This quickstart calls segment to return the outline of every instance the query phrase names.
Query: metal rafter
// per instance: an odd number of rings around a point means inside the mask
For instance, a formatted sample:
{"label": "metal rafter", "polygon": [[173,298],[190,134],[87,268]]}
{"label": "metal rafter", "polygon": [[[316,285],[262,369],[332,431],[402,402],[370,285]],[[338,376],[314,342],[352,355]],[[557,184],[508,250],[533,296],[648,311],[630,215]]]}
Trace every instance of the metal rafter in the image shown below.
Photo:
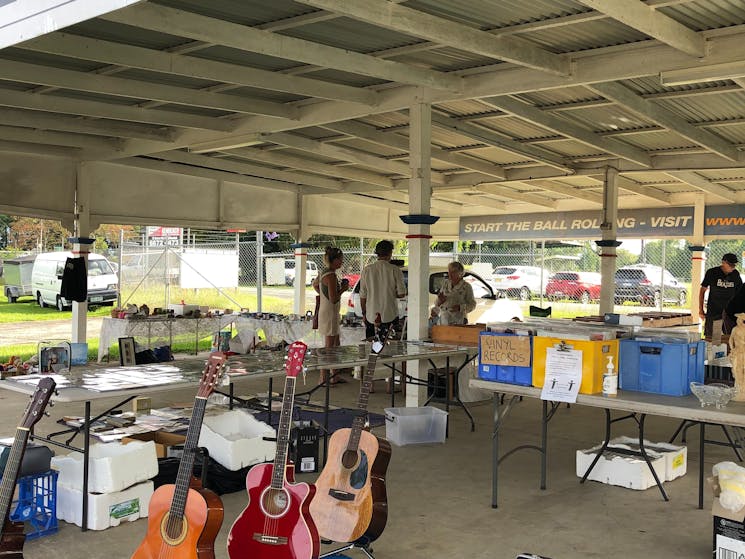
{"label": "metal rafter", "polygon": [[724,186],[718,184],[709,180],[695,172],[683,171],[678,172],[667,172],[668,175],[705,192],[711,194],[718,196],[732,202],[737,202],[738,198],[735,192]]}

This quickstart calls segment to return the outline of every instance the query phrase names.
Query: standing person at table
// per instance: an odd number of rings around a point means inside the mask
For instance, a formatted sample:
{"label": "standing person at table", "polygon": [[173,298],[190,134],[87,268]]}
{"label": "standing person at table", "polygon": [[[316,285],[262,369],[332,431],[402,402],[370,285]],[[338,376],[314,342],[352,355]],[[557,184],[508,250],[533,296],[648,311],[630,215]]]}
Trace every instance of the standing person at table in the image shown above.
{"label": "standing person at table", "polygon": [[403,273],[400,268],[390,262],[393,250],[393,243],[386,239],[377,243],[375,249],[377,260],[363,269],[360,279],[360,296],[361,308],[366,328],[366,337],[371,339],[375,334],[376,315],[380,315],[380,321],[382,326],[390,325],[396,327],[398,322],[398,299],[406,296],[406,287],[404,281]]}
{"label": "standing person at table", "polygon": [[[722,320],[722,314],[727,304],[743,284],[741,277],[736,268],[738,257],[732,253],[727,253],[722,256],[721,265],[707,270],[701,284],[699,296],[699,317],[705,319],[704,330],[704,335],[707,340],[711,341],[713,335],[721,335],[721,331],[713,332],[714,322]],[[708,288],[709,294],[705,312],[704,310],[704,297]]]}
{"label": "standing person at table", "polygon": [[[328,246],[325,251],[324,258],[325,267],[320,274],[314,287],[320,295],[320,302],[318,316],[318,333],[324,337],[324,348],[332,348],[340,345],[340,297],[349,287],[348,279],[338,280],[337,272],[343,264],[343,252],[337,247]],[[335,372],[329,377],[329,370],[320,370],[320,384],[327,382],[333,385],[343,381],[335,377]]]}
{"label": "standing person at table", "polygon": [[439,323],[445,325],[449,324],[456,325],[467,323],[467,315],[476,308],[476,303],[471,285],[463,280],[465,269],[459,261],[449,263],[447,269],[448,279],[439,291],[436,304],[431,311],[432,317],[439,316]]}

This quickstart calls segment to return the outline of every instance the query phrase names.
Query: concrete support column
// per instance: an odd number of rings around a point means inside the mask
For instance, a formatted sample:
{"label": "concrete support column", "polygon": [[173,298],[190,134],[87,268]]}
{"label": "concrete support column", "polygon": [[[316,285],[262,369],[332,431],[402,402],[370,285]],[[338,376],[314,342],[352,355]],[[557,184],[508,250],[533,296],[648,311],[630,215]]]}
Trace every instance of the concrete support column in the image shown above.
{"label": "concrete support column", "polygon": [[[87,163],[80,163],[77,167],[76,184],[74,206],[74,221],[73,226],[74,236],[68,240],[72,245],[72,251],[75,256],[81,256],[85,259],[87,271],[88,254],[94,241],[89,236],[91,232],[90,211],[90,196],[91,188],[90,181],[87,176]],[[88,302],[72,302],[72,318],[71,339],[72,343],[85,343],[87,338],[87,318]]]}
{"label": "concrete support column", "polygon": [[295,276],[293,288],[294,295],[293,304],[293,314],[304,315],[306,311],[306,288],[307,250],[311,245],[305,242],[309,236],[307,229],[306,210],[306,202],[305,198],[302,194],[298,194],[297,207],[298,221],[300,228],[296,234],[297,242],[290,246],[294,249],[295,269]]}
{"label": "concrete support column", "polygon": [[601,315],[614,311],[614,292],[615,284],[614,280],[616,265],[617,247],[621,244],[617,239],[618,193],[618,187],[617,182],[618,172],[616,168],[609,166],[605,168],[601,230],[602,239],[595,242],[600,249],[601,265],[601,287],[599,311]]}
{"label": "concrete support column", "polygon": [[[410,122],[409,135],[411,179],[409,185],[409,207],[410,215],[400,217],[408,225],[409,257],[408,288],[408,315],[407,335],[409,340],[418,340],[425,339],[428,333],[429,294],[428,290],[430,227],[438,218],[430,215],[431,193],[431,107],[428,103],[416,102],[409,110]],[[406,395],[406,406],[419,406],[425,401],[426,393],[423,386],[409,386]],[[425,362],[409,362],[407,372],[415,378],[426,378],[426,370],[427,366]]]}
{"label": "concrete support column", "polygon": [[694,319],[698,318],[699,304],[699,295],[700,287],[704,272],[706,268],[705,263],[706,259],[705,250],[704,234],[705,212],[705,194],[697,195],[694,205],[694,216],[693,235],[690,246],[692,262],[691,265],[691,286],[690,307],[691,315]]}

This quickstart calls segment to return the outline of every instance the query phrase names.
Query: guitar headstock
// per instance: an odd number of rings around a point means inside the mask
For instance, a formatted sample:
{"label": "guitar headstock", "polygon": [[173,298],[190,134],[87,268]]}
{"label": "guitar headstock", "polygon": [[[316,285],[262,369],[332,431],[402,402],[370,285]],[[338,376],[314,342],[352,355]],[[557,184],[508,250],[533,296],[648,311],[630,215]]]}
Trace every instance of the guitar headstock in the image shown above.
{"label": "guitar headstock", "polygon": [[285,364],[285,368],[286,376],[291,377],[296,377],[302,370],[305,357],[309,347],[304,343],[300,341],[294,341],[288,348]]}
{"label": "guitar headstock", "polygon": [[197,396],[205,398],[209,397],[215,389],[219,382],[225,366],[226,356],[222,353],[212,353],[209,357],[201,378]]}
{"label": "guitar headstock", "polygon": [[40,380],[34,393],[24,413],[20,426],[29,429],[35,425],[42,417],[45,409],[56,387],[55,381],[50,377],[45,377]]}
{"label": "guitar headstock", "polygon": [[387,323],[388,324],[375,324],[375,334],[372,341],[371,351],[376,354],[380,354],[391,338],[394,334],[394,330],[391,324]]}

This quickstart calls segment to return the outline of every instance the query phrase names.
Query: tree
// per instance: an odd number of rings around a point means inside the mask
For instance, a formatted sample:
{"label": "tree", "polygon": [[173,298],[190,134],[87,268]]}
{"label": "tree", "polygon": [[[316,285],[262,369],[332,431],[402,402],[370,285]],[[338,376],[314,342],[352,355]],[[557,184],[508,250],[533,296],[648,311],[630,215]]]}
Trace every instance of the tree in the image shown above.
{"label": "tree", "polygon": [[34,250],[42,252],[49,251],[65,246],[67,240],[72,234],[57,221],[35,218],[19,217],[14,219],[10,225],[10,230],[8,236],[8,246],[20,250]]}

